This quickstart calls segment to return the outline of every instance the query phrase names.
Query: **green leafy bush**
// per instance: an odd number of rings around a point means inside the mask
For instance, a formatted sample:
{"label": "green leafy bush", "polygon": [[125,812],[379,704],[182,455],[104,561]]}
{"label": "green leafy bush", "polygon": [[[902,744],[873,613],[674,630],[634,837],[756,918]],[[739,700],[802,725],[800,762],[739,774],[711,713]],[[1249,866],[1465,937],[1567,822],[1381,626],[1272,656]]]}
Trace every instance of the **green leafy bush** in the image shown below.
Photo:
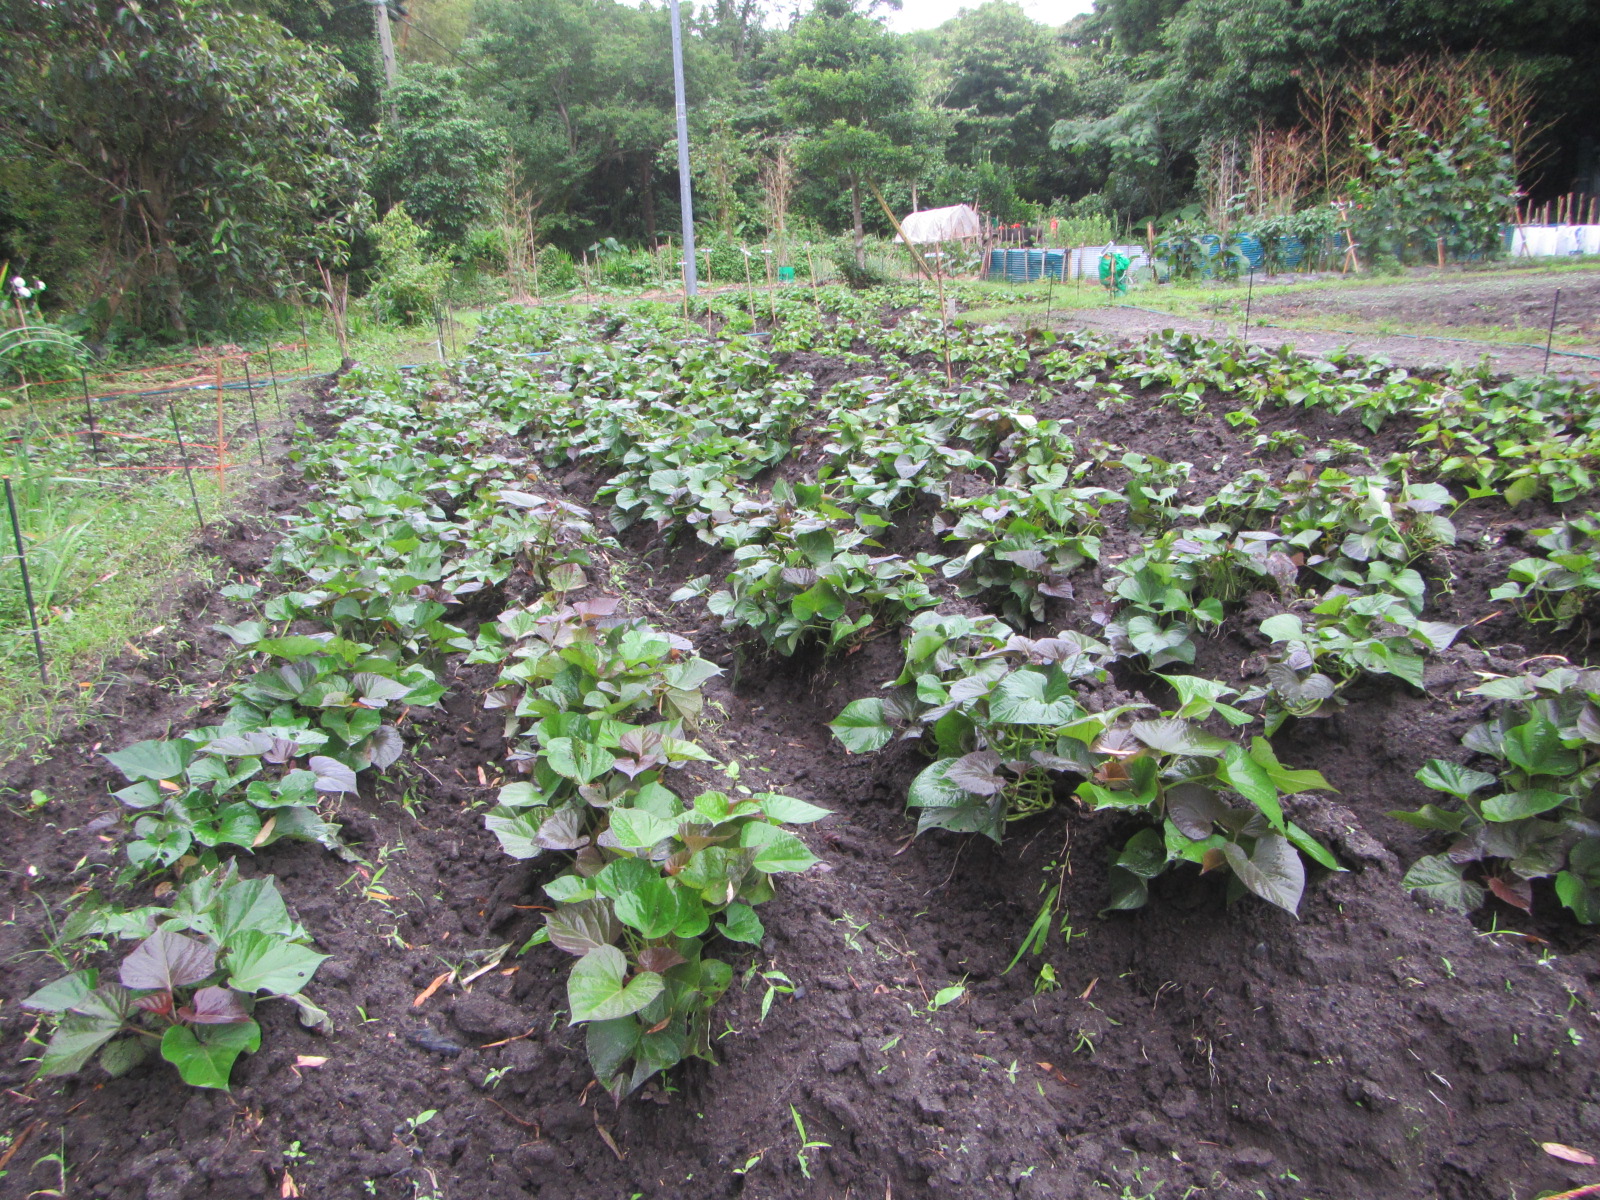
{"label": "green leafy bush", "polygon": [[714,761],[689,737],[704,706],[701,686],[721,670],[693,654],[688,642],[637,621],[617,619],[614,597],[568,605],[545,602],[503,614],[471,659],[505,664],[485,707],[507,712],[508,762],[531,778],[504,785],[485,822],[509,855],[524,860],[552,851],[572,853],[572,867],[544,887],[556,906],[538,937],[577,957],[568,984],[571,1024],[586,1024],[589,1054],[598,1079],[618,1098],[688,1056],[711,1058],[709,1012],[733,979],[731,967],[702,953],[712,928],[734,942],[759,943],[764,933],[753,908],[772,896],[771,874],[804,870],[816,859],[783,825],[819,820],[827,812],[797,799],[765,793],[740,798],[705,791],[687,805],[665,785],[666,774],[690,761]]}
{"label": "green leafy bush", "polygon": [[1045,811],[1056,801],[1050,772],[1081,764],[1056,731],[1085,716],[1076,699],[1074,680],[1087,677],[1104,678],[1111,651],[1102,643],[1068,633],[1036,640],[1018,636],[999,620],[926,612],[913,618],[906,632],[904,668],[887,696],[859,699],[848,704],[829,727],[849,753],[877,751],[898,738],[918,738],[931,743],[937,757],[912,783],[906,803],[918,811],[918,833],[935,828],[982,833],[999,843],[1006,823]]}
{"label": "green leafy bush", "polygon": [[966,551],[949,559],[941,569],[946,578],[959,579],[962,596],[977,595],[990,590],[1003,591],[1002,615],[1019,629],[1044,619],[1045,597],[1071,598],[1074,593],[1069,577],[1086,563],[1100,560],[1101,507],[1121,498],[1106,488],[1066,487],[1067,467],[1055,464],[1038,470],[1039,481],[1024,489],[1007,487],[948,503],[956,519],[953,525],[936,518],[933,530],[947,541],[967,542]]}
{"label": "green leafy bush", "polygon": [[374,228],[380,260],[380,271],[366,297],[367,306],[377,319],[411,325],[431,321],[441,308],[450,277],[450,263],[432,255],[423,248],[427,233],[408,216],[403,205],[395,205]]}
{"label": "green leafy bush", "polygon": [[[767,645],[789,656],[805,641],[818,641],[832,650],[846,646],[879,621],[897,625],[913,613],[938,603],[925,581],[943,559],[921,553],[911,560],[897,555],[872,556],[857,549],[877,545],[857,530],[835,528],[819,517],[771,530],[770,541],[742,545],[735,553],[736,565],[720,589],[707,596],[707,607],[727,629],[752,628]],[[672,593],[675,603],[704,595],[710,590],[710,577],[699,577]]]}
{"label": "green leafy bush", "polygon": [[1178,862],[1230,871],[1235,892],[1248,891],[1295,913],[1306,878],[1297,850],[1330,869],[1340,869],[1331,854],[1284,814],[1283,796],[1330,788],[1318,772],[1283,768],[1265,738],[1255,738],[1248,748],[1201,728],[1213,715],[1238,726],[1251,717],[1227,700],[1237,694],[1221,683],[1192,676],[1163,675],[1179,695],[1179,708],[1137,721],[1129,715],[1150,705],[1134,704],[1088,713],[1076,699],[1077,680],[1103,676],[1110,648],[1072,634],[1032,641],[1010,633],[1000,622],[922,613],[907,634],[905,667],[888,697],[853,700],[829,726],[849,752],[879,750],[898,736],[930,740],[937,756],[909,786],[907,805],[920,810],[918,832],[935,828],[982,833],[1000,842],[1006,822],[1037,814],[1056,803],[1054,776],[1064,774],[1081,778],[1075,794],[1091,811],[1136,811],[1155,823],[1132,838],[1113,863],[1111,909],[1143,906],[1150,880]]}
{"label": "green leafy bush", "polygon": [[1525,911],[1532,911],[1534,881],[1552,879],[1557,899],[1583,924],[1600,924],[1600,830],[1595,823],[1592,804],[1600,738],[1600,671],[1562,667],[1541,675],[1491,679],[1471,691],[1494,702],[1488,719],[1470,729],[1461,741],[1467,750],[1491,760],[1488,772],[1444,760],[1431,760],[1416,776],[1424,785],[1451,798],[1454,803],[1389,814],[1417,828],[1444,833],[1452,840],[1448,852],[1419,859],[1405,875],[1403,886],[1432,902],[1465,912],[1481,907],[1490,894]]}
{"label": "green leafy bush", "polygon": [[720,792],[703,792],[687,805],[659,783],[650,781],[601,813],[591,841],[578,848],[575,866],[544,887],[557,906],[547,917],[542,938],[576,957],[568,983],[569,1024],[586,1024],[588,1053],[597,1078],[617,1099],[691,1055],[712,1061],[710,1011],[732,982],[733,968],[704,954],[706,939],[716,932],[733,942],[759,945],[765,932],[753,909],[773,896],[772,875],[805,870],[816,861],[803,842],[781,826],[820,820],[828,811],[799,800],[767,792],[737,799]]}
{"label": "green leafy bush", "polygon": [[1600,514],[1590,512],[1544,529],[1531,530],[1529,535],[1544,555],[1524,557],[1508,567],[1508,582],[1491,589],[1491,599],[1514,602],[1525,619],[1567,627],[1584,617],[1595,594],[1600,591]]}
{"label": "green leafy bush", "polygon": [[101,905],[91,894],[62,931],[65,942],[101,935],[140,941],[121,961],[115,980],[103,980],[97,968],[80,969],[39,989],[21,1002],[27,1008],[52,1015],[55,1028],[39,1062],[39,1077],[76,1074],[98,1055],[101,1066],[114,1077],[138,1067],[156,1049],[190,1086],[227,1090],[232,1066],[240,1054],[258,1050],[262,1031],[251,1014],[261,999],[281,998],[296,1006],[303,1024],[331,1033],[331,1021],[302,991],[327,956],[312,951],[305,931],[291,919],[272,878],[241,879],[231,862],[226,868],[196,876],[176,892],[170,905],[124,910]]}

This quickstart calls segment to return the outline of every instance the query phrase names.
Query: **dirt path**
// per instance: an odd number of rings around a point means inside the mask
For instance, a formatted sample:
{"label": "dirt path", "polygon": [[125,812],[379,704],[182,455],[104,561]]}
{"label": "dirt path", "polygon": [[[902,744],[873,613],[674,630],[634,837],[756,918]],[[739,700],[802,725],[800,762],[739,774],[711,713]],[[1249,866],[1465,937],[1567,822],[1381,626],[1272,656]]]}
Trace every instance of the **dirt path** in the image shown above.
{"label": "dirt path", "polygon": [[[1401,282],[1352,287],[1310,286],[1283,294],[1259,297],[1254,309],[1267,317],[1307,317],[1337,325],[1340,315],[1370,321],[1392,320],[1424,326],[1461,328],[1467,337],[1474,328],[1546,330],[1554,309],[1557,333],[1600,339],[1600,272],[1425,274]],[[1555,291],[1561,292],[1559,306],[1555,302]]]}
{"label": "dirt path", "polygon": [[[1538,375],[1544,370],[1544,347],[1468,344],[1440,338],[1362,334],[1325,333],[1258,325],[1252,320],[1247,339],[1251,344],[1272,347],[1288,345],[1308,355],[1326,355],[1343,348],[1411,369],[1471,368],[1486,358],[1493,373],[1509,375]],[[1124,306],[1074,310],[1051,322],[1052,327],[1063,331],[1085,327],[1135,338],[1169,329],[1216,337],[1237,335],[1241,323],[1237,320],[1184,317]],[[1576,358],[1552,353],[1549,368],[1551,374],[1587,382],[1600,382],[1600,347],[1591,351],[1597,359]]]}

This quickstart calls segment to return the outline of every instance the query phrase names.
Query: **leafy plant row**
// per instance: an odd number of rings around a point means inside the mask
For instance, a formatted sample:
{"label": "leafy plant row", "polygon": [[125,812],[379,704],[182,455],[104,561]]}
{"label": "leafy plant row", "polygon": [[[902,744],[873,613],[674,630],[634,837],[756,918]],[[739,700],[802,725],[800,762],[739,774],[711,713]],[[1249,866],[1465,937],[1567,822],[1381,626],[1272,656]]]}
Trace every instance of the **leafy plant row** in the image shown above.
{"label": "leafy plant row", "polygon": [[694,655],[689,642],[619,615],[614,596],[568,604],[548,597],[505,613],[483,632],[469,660],[500,664],[500,674],[484,705],[505,715],[509,766],[526,777],[503,787],[485,822],[511,857],[528,860],[549,851],[570,853],[569,865],[543,888],[555,905],[538,937],[575,957],[568,985],[570,1022],[585,1025],[589,1055],[599,1081],[619,1098],[690,1055],[712,1060],[709,1012],[732,980],[732,967],[705,954],[707,940],[718,934],[736,943],[760,943],[764,931],[754,909],[773,895],[773,874],[806,870],[816,859],[784,825],[819,820],[827,810],[781,795],[703,791],[687,802],[665,784],[669,775],[690,763],[715,761],[693,738],[706,703],[700,688],[721,669]]}
{"label": "leafy plant row", "polygon": [[[675,599],[702,598],[728,628],[747,628],[783,654],[812,639],[834,648],[938,606],[935,578],[950,578],[963,596],[992,600],[1019,631],[1044,618],[1046,598],[1073,596],[1073,573],[1097,561],[1109,509],[1152,540],[1104,570],[1112,605],[1094,614],[1108,658],[1128,657],[1150,672],[1194,663],[1197,641],[1252,590],[1277,593],[1285,611],[1264,621],[1264,684],[1234,699],[1259,707],[1269,736],[1287,720],[1325,712],[1355,678],[1387,674],[1422,689],[1425,657],[1449,647],[1459,627],[1427,619],[1422,563],[1455,543],[1450,490],[1412,480],[1421,471],[1466,480],[1468,497],[1502,490],[1511,504],[1543,492],[1561,500],[1586,487],[1587,417],[1569,386],[1500,385],[1469,376],[1438,384],[1349,358],[1317,362],[1169,335],[1126,353],[1084,337],[996,367],[1019,341],[1007,332],[956,328],[954,357],[1004,381],[1033,375],[1068,385],[1101,409],[1129,402],[1122,385],[1169,388],[1160,400],[1190,414],[1219,393],[1236,404],[1229,423],[1254,429],[1262,409],[1292,405],[1356,413],[1374,432],[1399,415],[1418,425],[1411,449],[1360,475],[1330,465],[1273,476],[1249,470],[1206,497],[1186,488],[1191,468],[1071,436],[978,383],[951,390],[908,361],[953,337],[941,323],[912,312],[886,330],[870,319],[852,327],[884,375],[841,382],[826,393],[809,436],[791,426],[741,473],[727,450],[749,427],[748,409],[696,390],[697,363],[718,352],[740,357],[742,377],[759,377],[762,351],[746,343],[682,352],[668,319],[638,311],[608,318],[602,334],[625,371],[595,371],[593,345],[566,357],[561,342],[575,331],[546,328],[558,381],[531,371],[522,386],[571,431],[545,441],[608,471],[619,464],[617,432],[675,387],[649,364],[654,355],[695,399],[694,418],[735,440],[702,437],[694,451],[683,451],[685,423],[659,442],[678,457],[662,471],[649,446],[635,439],[620,452],[627,464],[601,494],[620,498],[612,523],[622,528],[640,510],[670,537],[684,528],[734,554],[734,568],[721,584],[705,576],[681,588]],[[928,820],[996,834],[1007,814],[1035,812],[1043,786],[1039,764],[1013,757],[976,792],[945,791],[943,805],[912,800]],[[922,496],[936,505],[935,531],[958,548],[951,557],[880,554],[879,533]],[[1577,464],[1566,475],[1522,462],[1513,440],[1497,443],[1503,469],[1454,453],[1491,427],[1547,446],[1562,445]],[[1582,588],[1582,564],[1569,556],[1565,565],[1521,563],[1514,570],[1566,589]],[[810,478],[759,489],[758,478],[789,450],[806,453]],[[1311,458],[1366,457],[1352,442],[1318,450]],[[1286,432],[1257,447],[1310,452]],[[1542,534],[1562,554],[1576,532]],[[1211,780],[1213,791],[1228,794],[1225,770]],[[569,393],[591,402],[584,408],[562,404]],[[698,457],[697,471],[682,471],[686,452]],[[785,315],[773,311],[775,347]]]}
{"label": "leafy plant row", "polygon": [[[302,468],[322,494],[295,518],[274,556],[273,570],[289,587],[259,604],[260,618],[220,627],[256,667],[231,688],[231,703],[222,722],[106,754],[129,784],[115,794],[135,813],[124,878],[165,867],[191,878],[173,909],[187,921],[219,877],[216,903],[228,907],[231,896],[271,889],[271,880],[237,881],[221,853],[253,850],[284,838],[313,839],[349,857],[327,798],[357,791],[361,772],[391,767],[405,751],[394,714],[437,704],[445,691],[438,677],[444,653],[472,649],[475,634],[445,620],[450,606],[522,569],[557,588],[580,587],[593,533],[583,511],[510,486],[523,479],[515,464],[488,451],[506,430],[476,410],[454,406],[425,379],[376,381],[358,375],[334,412],[342,421],[332,438],[303,438]],[[178,921],[150,908],[117,919],[119,937],[154,932],[123,968],[121,991],[82,972],[36,1004],[61,1015],[40,1070],[53,1074],[77,1070],[102,1045],[105,1064],[118,1071],[135,1065],[156,1021],[162,1052],[191,1084],[225,1088],[233,1059],[260,1043],[244,994],[254,993],[255,936],[274,938],[268,962],[306,961],[305,932],[285,924],[272,903],[253,901],[242,925],[212,928],[194,916],[202,941],[172,932]],[[96,908],[84,904],[66,927],[70,941],[107,932]],[[280,975],[268,980],[320,1028],[327,1018]],[[158,989],[140,964],[153,957],[169,972]],[[259,587],[241,583],[224,589],[231,599],[252,600]]]}

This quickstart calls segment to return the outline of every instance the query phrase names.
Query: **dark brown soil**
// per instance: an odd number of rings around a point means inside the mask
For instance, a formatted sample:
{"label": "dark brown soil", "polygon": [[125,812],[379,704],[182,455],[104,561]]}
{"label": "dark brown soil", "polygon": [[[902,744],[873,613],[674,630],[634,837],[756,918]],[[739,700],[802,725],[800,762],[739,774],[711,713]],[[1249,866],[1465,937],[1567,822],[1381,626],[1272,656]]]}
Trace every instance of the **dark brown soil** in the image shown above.
{"label": "dark brown soil", "polygon": [[[481,823],[503,750],[495,722],[477,708],[484,668],[451,667],[443,710],[418,718],[404,763],[339,814],[369,866],[358,869],[308,845],[276,844],[241,867],[271,873],[330,959],[310,989],[338,1030],[320,1039],[266,1006],[263,1050],[236,1067],[232,1095],[185,1091],[161,1065],[118,1079],[30,1082],[30,1017],[14,1001],[56,973],[41,912],[118,863],[116,780],[94,751],[199,722],[221,697],[230,646],[208,626],[240,615],[211,592],[178,597],[164,642],[123,663],[95,721],[0,774],[6,788],[52,795],[42,814],[0,809],[8,892],[0,953],[8,964],[0,1024],[13,1051],[0,1071],[11,1147],[0,1195],[22,1197],[44,1187],[107,1200],[223,1200],[251,1196],[707,1200],[714,1197],[1265,1197],[1271,1200],[1504,1200],[1596,1182],[1600,1173],[1541,1153],[1545,1140],[1600,1152],[1600,1030],[1591,1016],[1597,944],[1541,892],[1531,921],[1508,909],[1492,914],[1505,935],[1414,904],[1398,882],[1427,839],[1383,814],[1427,799],[1412,773],[1428,756],[1462,757],[1458,739],[1478,709],[1454,697],[1477,676],[1561,647],[1500,615],[1432,667],[1429,697],[1374,683],[1334,716],[1286,730],[1278,742],[1284,762],[1323,770],[1340,795],[1301,802],[1292,817],[1334,846],[1348,873],[1314,873],[1298,921],[1250,898],[1228,909],[1219,884],[1184,873],[1163,878],[1148,910],[1102,917],[1108,855],[1130,832],[1115,816],[1085,817],[1067,805],[1014,827],[1005,847],[939,833],[914,840],[902,809],[906,783],[923,761],[910,745],[862,758],[845,756],[823,727],[849,699],[871,694],[899,669],[898,639],[880,636],[835,661],[771,661],[733,647],[698,608],[667,603],[674,582],[718,565],[697,541],[665,550],[638,532],[618,559],[632,605],[694,638],[729,671],[710,690],[725,712],[711,742],[761,782],[836,810],[806,836],[825,862],[784,885],[762,915],[770,935],[723,1004],[718,1066],[693,1065],[617,1108],[592,1086],[580,1034],[565,1026],[564,960],[547,946],[513,957],[537,926],[546,868],[508,861]],[[1222,420],[1133,405],[1110,416],[1083,414],[1097,436],[1193,464],[1195,486],[1238,468],[1244,448]],[[1512,548],[1460,549],[1433,569],[1456,583],[1438,611],[1477,620]],[[1052,884],[1063,883],[1070,933],[1006,972],[1019,942]],[[241,523],[204,548],[249,577],[263,567],[272,537],[265,523]],[[505,963],[470,986],[417,997],[471,952],[511,944]],[[1203,671],[1237,680],[1249,637],[1233,632],[1203,648]],[[1458,513],[1463,532],[1508,526],[1505,510]],[[263,511],[297,496],[293,476],[260,498]],[[934,1011],[932,996],[962,980],[965,996]],[[761,1018],[772,971],[790,981]],[[794,1112],[814,1143],[802,1171]],[[39,1158],[63,1150],[67,1185]],[[1084,613],[1060,602],[1060,621],[1082,626]],[[1060,986],[1035,990],[1044,961]],[[438,1114],[411,1134],[404,1123],[429,1109]],[[1353,432],[1306,424],[1316,438]]]}

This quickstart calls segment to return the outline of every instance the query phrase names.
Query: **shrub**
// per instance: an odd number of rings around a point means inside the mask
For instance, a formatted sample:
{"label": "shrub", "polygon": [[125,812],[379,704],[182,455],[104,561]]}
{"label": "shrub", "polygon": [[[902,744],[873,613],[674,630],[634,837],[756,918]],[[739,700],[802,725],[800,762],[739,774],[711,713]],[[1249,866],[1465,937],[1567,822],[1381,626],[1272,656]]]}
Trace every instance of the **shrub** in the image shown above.
{"label": "shrub", "polygon": [[422,245],[427,233],[410,218],[401,204],[389,211],[375,229],[381,265],[379,274],[367,297],[368,307],[378,320],[415,324],[430,319],[440,308],[450,277],[449,263],[426,252]]}

